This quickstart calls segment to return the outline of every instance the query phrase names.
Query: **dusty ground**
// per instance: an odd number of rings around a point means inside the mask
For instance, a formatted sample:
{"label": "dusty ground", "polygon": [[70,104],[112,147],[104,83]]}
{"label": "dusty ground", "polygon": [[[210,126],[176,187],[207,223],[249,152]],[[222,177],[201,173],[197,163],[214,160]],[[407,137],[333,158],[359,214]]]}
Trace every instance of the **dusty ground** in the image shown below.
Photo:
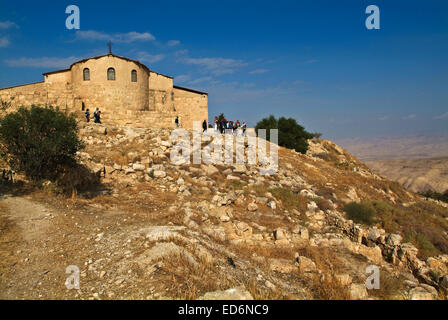
{"label": "dusty ground", "polygon": [[[164,259],[157,259],[147,254],[147,249],[155,246],[143,235],[151,231],[151,227],[158,228],[154,221],[166,203],[153,203],[151,207],[147,206],[147,213],[135,213],[104,209],[101,205],[93,206],[86,201],[78,200],[73,202],[62,199],[52,198],[49,204],[48,194],[37,192],[22,195],[6,194],[0,199],[1,213],[0,255],[2,258],[0,268],[0,299],[154,299],[177,298],[196,298],[196,288],[178,290],[183,286],[200,286],[199,278],[194,281],[183,281],[175,278],[176,272],[170,272],[171,268],[185,262],[183,256],[165,259],[166,266],[162,267]],[[220,274],[223,290],[238,284],[249,284],[250,280],[245,273],[251,269],[248,262],[241,258],[235,259],[238,269],[220,261],[209,266],[204,262],[202,266]],[[65,285],[65,281],[68,276],[65,272],[68,265],[77,265],[81,271],[80,290],[68,290]],[[218,255],[222,255],[224,259],[229,252],[215,242],[206,252],[216,250]],[[171,243],[180,241],[174,233],[160,243]],[[219,288],[220,284],[205,282],[201,285],[205,288],[209,285],[211,290]],[[169,246],[161,248],[160,257],[164,257],[169,251]],[[189,238],[195,237],[200,238],[199,234],[192,235],[187,231],[184,235]],[[225,276],[220,269],[234,268]],[[296,298],[305,298],[299,287]],[[170,223],[165,226],[166,230],[173,228]],[[208,238],[203,242],[211,245]],[[195,276],[192,271],[187,277]],[[154,231],[154,235],[164,231]],[[186,248],[192,244],[185,244]]]}

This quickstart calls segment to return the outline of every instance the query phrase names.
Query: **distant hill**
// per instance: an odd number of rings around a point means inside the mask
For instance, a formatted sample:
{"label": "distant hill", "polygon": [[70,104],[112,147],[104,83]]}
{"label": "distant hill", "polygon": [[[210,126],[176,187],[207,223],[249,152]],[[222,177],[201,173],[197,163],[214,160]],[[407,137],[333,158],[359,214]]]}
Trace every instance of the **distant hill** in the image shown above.
{"label": "distant hill", "polygon": [[407,137],[367,138],[367,139],[356,138],[339,140],[338,143],[355,155],[362,161],[375,171],[388,178],[396,181],[409,190],[416,192],[424,191],[429,189],[442,192],[448,189],[448,138],[442,137],[411,136]]}
{"label": "distant hill", "polygon": [[416,192],[431,190],[442,192],[448,189],[448,157],[442,157],[440,158],[418,159],[399,159],[385,160],[369,161],[365,162],[369,167],[388,178],[396,181],[409,190]]}
{"label": "distant hill", "polygon": [[448,137],[407,136],[405,137],[388,137],[366,138],[353,138],[336,140],[335,142],[346,149],[357,157],[360,161],[368,161],[392,159],[414,159],[429,158],[448,157]]}

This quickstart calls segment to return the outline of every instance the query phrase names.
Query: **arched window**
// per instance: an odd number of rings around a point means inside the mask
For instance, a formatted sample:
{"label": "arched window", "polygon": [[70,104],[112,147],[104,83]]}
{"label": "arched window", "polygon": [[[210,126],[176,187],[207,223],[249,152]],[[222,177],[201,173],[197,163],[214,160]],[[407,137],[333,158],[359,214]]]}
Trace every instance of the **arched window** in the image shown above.
{"label": "arched window", "polygon": [[90,79],[90,70],[87,68],[86,67],[83,71],[83,80],[85,81],[89,81]]}
{"label": "arched window", "polygon": [[109,80],[113,80],[117,79],[115,77],[115,69],[113,68],[109,68],[107,72],[107,79]]}
{"label": "arched window", "polygon": [[136,70],[132,70],[131,73],[131,82],[137,82],[137,72]]}

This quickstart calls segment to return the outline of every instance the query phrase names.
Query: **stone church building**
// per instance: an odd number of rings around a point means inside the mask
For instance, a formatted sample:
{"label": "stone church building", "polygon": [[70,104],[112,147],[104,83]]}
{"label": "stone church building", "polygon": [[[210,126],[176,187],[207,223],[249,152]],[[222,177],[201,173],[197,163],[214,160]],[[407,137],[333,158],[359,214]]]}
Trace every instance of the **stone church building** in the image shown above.
{"label": "stone church building", "polygon": [[192,129],[193,121],[208,121],[208,93],[173,85],[173,78],[153,71],[138,61],[110,54],[85,59],[74,63],[67,69],[44,73],[44,81],[30,84],[0,89],[0,100],[9,105],[14,109],[20,106],[41,105],[50,106],[57,106],[62,110],[75,113],[81,118],[87,108],[92,114],[96,107],[102,111],[102,122],[151,128],[174,128],[175,117],[179,117],[180,126],[187,129]]}

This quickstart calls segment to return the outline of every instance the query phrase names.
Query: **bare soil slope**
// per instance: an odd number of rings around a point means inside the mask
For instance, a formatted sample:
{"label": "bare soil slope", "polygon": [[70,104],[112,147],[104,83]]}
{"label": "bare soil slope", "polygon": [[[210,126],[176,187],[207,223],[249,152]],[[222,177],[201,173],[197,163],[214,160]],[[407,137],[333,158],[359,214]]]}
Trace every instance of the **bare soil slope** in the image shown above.
{"label": "bare soil slope", "polygon": [[[0,299],[198,299],[202,298],[261,299],[439,299],[445,297],[445,287],[448,282],[448,210],[437,204],[425,200],[374,173],[346,151],[329,141],[312,141],[307,156],[283,148],[279,148],[279,171],[271,176],[260,176],[258,165],[173,165],[169,158],[173,146],[167,130],[138,129],[127,127],[107,127],[85,124],[80,133],[88,147],[79,154],[79,161],[98,174],[106,168],[106,175],[101,178],[102,185],[88,192],[68,196],[57,194],[59,187],[49,182],[33,186],[22,177],[17,184],[0,186]],[[368,226],[353,222],[347,218],[343,205],[350,202],[361,202],[374,207],[377,213],[375,224]],[[366,290],[366,267],[373,263],[381,268],[382,290]],[[67,267],[73,265],[80,269],[80,290],[68,290],[65,285]]]}

